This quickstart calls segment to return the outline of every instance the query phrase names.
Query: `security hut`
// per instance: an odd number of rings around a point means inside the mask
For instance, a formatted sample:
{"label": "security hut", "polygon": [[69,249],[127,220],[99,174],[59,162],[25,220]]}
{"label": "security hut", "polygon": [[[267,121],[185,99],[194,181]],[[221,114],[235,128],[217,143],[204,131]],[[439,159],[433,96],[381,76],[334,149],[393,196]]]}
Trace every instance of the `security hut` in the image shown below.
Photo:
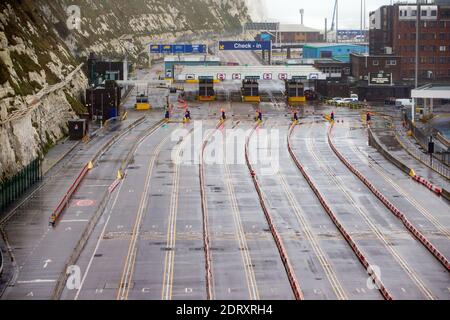
{"label": "security hut", "polygon": [[121,113],[121,92],[122,88],[114,81],[105,81],[104,86],[100,86],[95,88],[88,88],[86,91],[86,106],[88,110],[90,119],[94,121],[98,120],[104,122],[112,118],[118,117]]}
{"label": "security hut", "polygon": [[259,77],[247,77],[242,83],[242,96],[243,102],[259,103],[261,100],[259,93],[259,85],[258,81]]}
{"label": "security hut", "polygon": [[77,119],[75,120],[69,120],[68,124],[69,132],[69,138],[72,140],[82,140],[88,133],[88,128],[87,123],[85,119]]}

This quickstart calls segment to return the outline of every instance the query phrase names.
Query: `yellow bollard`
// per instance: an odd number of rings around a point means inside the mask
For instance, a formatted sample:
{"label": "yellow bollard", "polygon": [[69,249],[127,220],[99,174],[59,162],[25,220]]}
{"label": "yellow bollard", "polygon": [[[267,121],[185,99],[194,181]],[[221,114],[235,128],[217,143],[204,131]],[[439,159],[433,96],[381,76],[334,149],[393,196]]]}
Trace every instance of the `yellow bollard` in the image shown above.
{"label": "yellow bollard", "polygon": [[119,170],[117,173],[117,180],[122,180],[123,178],[122,172]]}
{"label": "yellow bollard", "polygon": [[409,173],[410,177],[414,178],[416,175],[415,171],[412,169],[410,169],[410,175]]}
{"label": "yellow bollard", "polygon": [[91,170],[92,170],[94,166],[91,160],[88,165],[88,169]]}

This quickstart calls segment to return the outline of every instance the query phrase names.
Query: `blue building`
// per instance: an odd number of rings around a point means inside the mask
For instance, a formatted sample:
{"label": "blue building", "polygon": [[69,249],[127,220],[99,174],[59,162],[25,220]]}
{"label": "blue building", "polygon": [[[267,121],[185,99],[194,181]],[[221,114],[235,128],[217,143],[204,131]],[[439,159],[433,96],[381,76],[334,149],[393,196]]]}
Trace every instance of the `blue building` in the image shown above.
{"label": "blue building", "polygon": [[350,53],[354,53],[363,54],[368,53],[368,46],[364,45],[346,44],[340,44],[324,43],[322,44],[308,44],[304,46],[303,51],[303,58],[308,59],[330,58],[346,63],[350,62]]}

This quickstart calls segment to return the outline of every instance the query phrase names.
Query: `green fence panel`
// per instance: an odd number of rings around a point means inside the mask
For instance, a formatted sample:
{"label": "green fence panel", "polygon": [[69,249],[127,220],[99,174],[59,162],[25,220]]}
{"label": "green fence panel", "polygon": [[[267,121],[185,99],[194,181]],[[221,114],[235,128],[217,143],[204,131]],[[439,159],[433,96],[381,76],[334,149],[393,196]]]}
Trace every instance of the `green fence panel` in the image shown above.
{"label": "green fence panel", "polygon": [[21,197],[26,191],[38,181],[42,179],[41,159],[38,158],[32,161],[19,172],[15,175],[0,184],[0,212],[3,212],[4,209],[14,201]]}

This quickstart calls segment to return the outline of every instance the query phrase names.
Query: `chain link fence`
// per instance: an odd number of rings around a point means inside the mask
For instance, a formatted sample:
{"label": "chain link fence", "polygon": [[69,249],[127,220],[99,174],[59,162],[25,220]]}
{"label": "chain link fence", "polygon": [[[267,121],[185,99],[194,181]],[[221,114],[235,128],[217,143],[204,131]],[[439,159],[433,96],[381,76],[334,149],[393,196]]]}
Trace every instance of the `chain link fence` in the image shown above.
{"label": "chain link fence", "polygon": [[33,185],[38,181],[42,179],[42,162],[39,158],[34,160],[28,165],[15,175],[5,181],[0,183],[0,213],[3,213],[3,210],[14,201],[21,197],[26,190]]}

